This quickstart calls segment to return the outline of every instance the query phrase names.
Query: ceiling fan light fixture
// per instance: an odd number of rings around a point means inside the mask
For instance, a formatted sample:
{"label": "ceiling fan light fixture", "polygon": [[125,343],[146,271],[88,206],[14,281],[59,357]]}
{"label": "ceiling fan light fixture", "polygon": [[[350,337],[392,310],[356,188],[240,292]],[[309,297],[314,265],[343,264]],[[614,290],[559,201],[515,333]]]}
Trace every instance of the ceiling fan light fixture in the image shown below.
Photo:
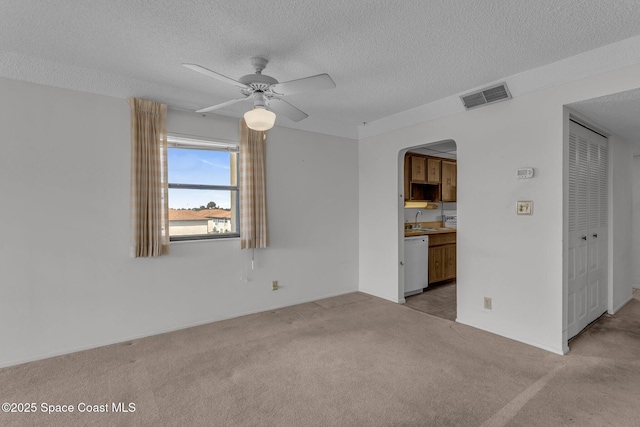
{"label": "ceiling fan light fixture", "polygon": [[244,118],[248,127],[253,130],[260,131],[267,131],[273,127],[276,119],[276,115],[272,112],[263,107],[256,107],[249,111],[244,114]]}
{"label": "ceiling fan light fixture", "polygon": [[[197,72],[235,86],[240,89],[243,97],[235,99],[196,111],[200,113],[204,113],[227,107],[233,104],[253,98],[254,104],[254,109],[244,114],[247,126],[252,130],[263,131],[269,130],[274,126],[276,115],[272,110],[294,122],[298,122],[308,117],[308,115],[281,98],[287,95],[334,88],[336,85],[328,74],[320,74],[281,83],[273,77],[261,74],[269,61],[260,57],[250,59],[256,73],[242,76],[238,81],[196,64],[184,63],[183,66]],[[268,103],[270,110],[266,109]]]}

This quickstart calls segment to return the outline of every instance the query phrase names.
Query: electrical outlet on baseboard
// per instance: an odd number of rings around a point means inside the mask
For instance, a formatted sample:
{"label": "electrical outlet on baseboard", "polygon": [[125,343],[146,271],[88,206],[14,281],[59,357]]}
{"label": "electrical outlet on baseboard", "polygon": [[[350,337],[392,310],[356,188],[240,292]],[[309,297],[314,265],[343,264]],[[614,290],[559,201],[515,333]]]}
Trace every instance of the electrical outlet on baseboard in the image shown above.
{"label": "electrical outlet on baseboard", "polygon": [[492,310],[492,299],[489,297],[484,297],[484,309],[488,310]]}

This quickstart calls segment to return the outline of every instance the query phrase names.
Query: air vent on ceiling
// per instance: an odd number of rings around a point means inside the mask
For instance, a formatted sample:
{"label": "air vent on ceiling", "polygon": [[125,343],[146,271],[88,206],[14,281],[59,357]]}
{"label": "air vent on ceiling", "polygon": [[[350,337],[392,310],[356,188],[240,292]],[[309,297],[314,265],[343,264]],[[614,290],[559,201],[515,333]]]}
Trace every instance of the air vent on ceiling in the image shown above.
{"label": "air vent on ceiling", "polygon": [[500,83],[500,84],[493,86],[465,95],[461,96],[461,99],[466,109],[470,109],[491,103],[497,102],[503,100],[510,99],[511,95],[505,83]]}

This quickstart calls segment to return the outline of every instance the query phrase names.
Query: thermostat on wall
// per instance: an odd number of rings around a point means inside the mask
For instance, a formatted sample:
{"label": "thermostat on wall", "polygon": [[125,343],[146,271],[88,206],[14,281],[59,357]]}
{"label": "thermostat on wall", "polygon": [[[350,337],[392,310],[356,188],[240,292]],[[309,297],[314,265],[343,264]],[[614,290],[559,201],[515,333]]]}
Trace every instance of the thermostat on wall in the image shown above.
{"label": "thermostat on wall", "polygon": [[534,175],[534,169],[530,167],[525,167],[527,168],[522,168],[517,170],[517,178],[521,179],[525,179],[532,178]]}

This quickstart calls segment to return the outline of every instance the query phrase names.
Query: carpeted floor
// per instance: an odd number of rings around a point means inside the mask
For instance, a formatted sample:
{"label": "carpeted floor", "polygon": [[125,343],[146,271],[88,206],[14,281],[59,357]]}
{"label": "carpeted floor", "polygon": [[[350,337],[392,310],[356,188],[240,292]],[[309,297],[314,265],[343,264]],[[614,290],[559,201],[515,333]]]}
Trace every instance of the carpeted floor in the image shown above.
{"label": "carpeted floor", "polygon": [[[606,316],[572,343],[572,352],[564,357],[360,293],[337,297],[31,363],[0,370],[0,401],[36,404],[36,413],[0,413],[0,425],[8,426],[329,426],[635,426],[640,418],[640,294],[615,316]],[[74,413],[42,413],[42,404],[74,406]],[[110,410],[102,413],[79,412],[81,402]],[[114,412],[112,404],[133,404],[136,412]]]}

